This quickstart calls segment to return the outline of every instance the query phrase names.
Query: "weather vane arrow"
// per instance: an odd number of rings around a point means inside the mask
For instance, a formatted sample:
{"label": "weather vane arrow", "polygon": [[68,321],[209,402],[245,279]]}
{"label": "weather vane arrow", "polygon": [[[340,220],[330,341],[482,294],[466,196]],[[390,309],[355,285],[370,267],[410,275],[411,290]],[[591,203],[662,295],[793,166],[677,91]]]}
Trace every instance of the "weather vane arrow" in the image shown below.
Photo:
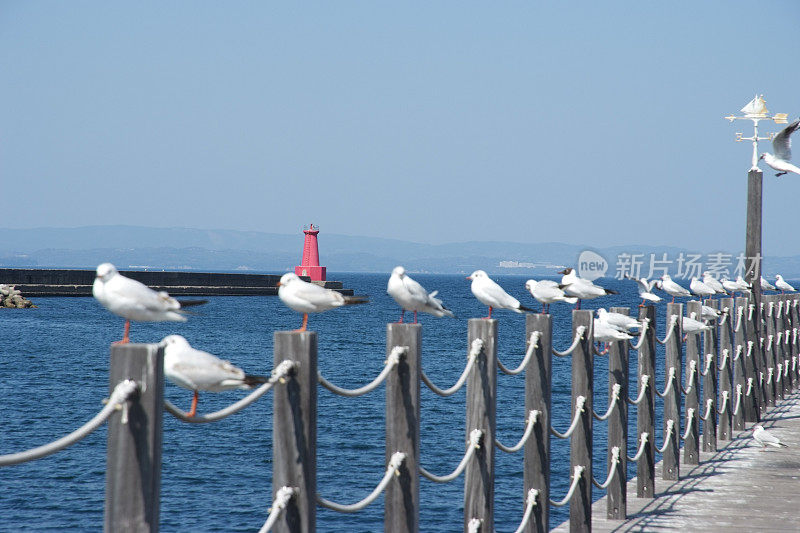
{"label": "weather vane arrow", "polygon": [[759,140],[772,140],[775,134],[771,133],[765,137],[758,137],[758,122],[762,120],[772,120],[777,124],[784,124],[788,123],[788,114],[784,113],[777,113],[772,116],[769,115],[763,95],[756,95],[755,98],[742,108],[741,111],[745,115],[741,116],[731,115],[723,117],[731,122],[735,120],[752,120],[754,127],[754,133],[752,137],[744,137],[742,133],[736,132],[736,142],[747,141],[752,141],[753,145],[752,164],[751,170],[758,170],[758,150],[757,146]]}

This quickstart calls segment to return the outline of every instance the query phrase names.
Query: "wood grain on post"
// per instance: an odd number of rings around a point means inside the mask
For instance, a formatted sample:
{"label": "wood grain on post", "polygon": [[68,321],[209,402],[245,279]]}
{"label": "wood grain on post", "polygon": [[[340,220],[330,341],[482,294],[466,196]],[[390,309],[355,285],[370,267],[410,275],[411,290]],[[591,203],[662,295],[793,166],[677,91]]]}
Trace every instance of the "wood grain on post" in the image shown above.
{"label": "wood grain on post", "polygon": [[525,533],[545,533],[549,531],[550,465],[551,394],[552,388],[552,317],[548,314],[526,314],[526,340],[529,340],[533,332],[539,332],[538,344],[533,353],[525,373],[525,410],[527,414],[534,410],[539,411],[533,433],[524,446],[524,496],[531,489],[539,490],[537,504],[525,529]]}
{"label": "wood grain on post", "polygon": [[[746,321],[748,312],[748,299],[744,297],[736,297],[735,306],[737,310],[733,325],[734,331],[734,348],[732,353],[733,367],[733,391],[731,399],[733,422],[733,428],[738,431],[745,430],[745,422],[751,419],[747,417],[755,417],[756,406],[752,396],[746,398],[748,377],[752,377],[752,362],[747,361],[753,357],[748,357],[748,342]],[[736,409],[738,390],[741,390],[741,397],[738,412]],[[742,319],[740,324],[738,317],[739,308],[742,310]]]}
{"label": "wood grain on post", "polygon": [[[607,517],[611,519],[624,520],[627,516],[627,466],[628,406],[626,400],[629,396],[629,341],[620,341],[611,343],[608,362],[609,382],[608,397],[612,398],[614,386],[618,385],[620,389],[617,404],[608,421],[607,466],[610,470],[612,464],[612,448],[619,447],[619,461],[616,467],[616,473],[611,483],[607,489]],[[629,315],[629,307],[612,307],[609,311]]]}
{"label": "wood grain on post", "polygon": [[112,416],[108,422],[105,511],[104,516],[104,531],[109,532],[155,532],[159,530],[159,515],[162,443],[162,426],[164,401],[163,348],[155,344],[117,344],[111,346],[109,381],[109,391],[113,390],[119,382],[130,379],[138,383],[139,391],[129,403],[126,424],[121,416]]}
{"label": "wood grain on post", "polygon": [[639,320],[648,319],[649,322],[646,339],[638,351],[637,395],[642,385],[641,377],[645,375],[649,378],[643,401],[637,406],[637,451],[642,433],[647,433],[649,437],[644,447],[644,451],[637,464],[637,498],[654,498],[655,482],[655,392],[656,388],[655,369],[656,352],[655,348],[656,324],[656,314],[654,305],[647,305],[639,308]]}
{"label": "wood grain on post", "polygon": [[386,487],[385,494],[384,521],[384,531],[394,533],[411,533],[419,531],[419,512],[420,508],[419,489],[420,413],[421,341],[421,325],[390,323],[387,328],[386,354],[389,355],[395,346],[406,346],[408,351],[400,357],[400,361],[396,369],[388,375],[386,385],[386,465],[395,452],[403,452],[407,456],[398,470],[398,478]]}
{"label": "wood grain on post", "polygon": [[297,363],[293,372],[282,385],[273,388],[273,470],[272,493],[273,501],[279,489],[284,486],[298,488],[298,492],[290,501],[273,528],[274,533],[313,533],[316,528],[316,509],[317,505],[316,482],[317,408],[317,332],[276,331],[274,335],[274,369],[286,359]]}
{"label": "wood grain on post", "polygon": [[[699,415],[704,416],[707,410],[709,413],[708,419],[703,421],[702,444],[703,451],[713,452],[717,451],[717,410],[718,380],[717,376],[718,368],[717,348],[718,344],[717,322],[711,322],[712,329],[704,332],[702,357],[699,368],[706,372],[703,378],[703,401],[701,405],[702,411]],[[718,309],[718,300],[708,299],[703,304],[714,309]],[[707,404],[710,399],[712,403],[711,409],[708,411]]]}
{"label": "wood grain on post", "polygon": [[570,532],[590,532],[592,525],[591,507],[592,503],[592,481],[593,377],[594,342],[593,337],[593,312],[586,310],[574,310],[572,333],[574,339],[577,332],[577,327],[585,326],[583,338],[572,354],[572,395],[571,412],[574,416],[576,409],[578,396],[585,396],[585,404],[576,428],[570,438],[570,471],[574,472],[576,466],[583,466],[584,470],[569,505],[570,509]]}
{"label": "wood grain on post", "polygon": [[[760,384],[760,375],[762,371],[762,364],[760,358],[761,351],[758,332],[756,325],[759,315],[758,310],[753,301],[752,293],[748,293],[744,314],[746,343],[745,348],[745,375],[747,380],[752,379],[752,390],[750,395],[743,399],[745,407],[745,422],[757,422],[761,420],[761,409],[763,388]],[[746,380],[744,390],[746,395],[748,385]],[[752,341],[752,349],[748,346]]]}
{"label": "wood grain on post", "polygon": [[663,438],[667,437],[667,424],[671,419],[673,426],[672,437],[662,456],[662,479],[669,480],[678,480],[680,475],[680,419],[682,362],[683,358],[682,328],[683,304],[667,303],[666,326],[665,332],[669,330],[673,317],[677,317],[673,332],[667,341],[665,349],[665,367],[664,376],[665,382],[669,382],[670,371],[674,368],[674,378],[670,387],[664,391]]}
{"label": "wood grain on post", "polygon": [[728,402],[723,412],[719,417],[719,422],[717,435],[720,440],[731,440],[732,413],[735,401],[735,391],[732,387],[732,361],[735,355],[735,351],[733,347],[733,329],[736,325],[736,317],[733,306],[734,298],[721,298],[720,303],[721,310],[728,313],[725,322],[719,326],[719,357],[725,359],[720,366],[718,404],[722,410],[724,393],[727,392]]}
{"label": "wood grain on post", "polygon": [[776,325],[777,301],[775,295],[763,295],[764,308],[763,319],[766,324],[764,335],[764,382],[766,401],[767,406],[774,406],[778,397],[776,383],[778,370],[777,361],[776,338],[777,334]]}
{"label": "wood grain on post", "polygon": [[[692,465],[699,464],[699,424],[700,418],[704,413],[704,408],[701,412],[700,399],[700,387],[701,381],[699,377],[703,367],[700,355],[700,334],[688,334],[686,341],[686,375],[684,387],[687,391],[685,395],[685,425],[691,424],[687,437],[684,441],[684,463]],[[702,305],[701,301],[688,301],[686,315],[701,321]],[[695,362],[695,372],[691,371],[691,363]],[[693,415],[689,415],[689,409],[693,409]]]}

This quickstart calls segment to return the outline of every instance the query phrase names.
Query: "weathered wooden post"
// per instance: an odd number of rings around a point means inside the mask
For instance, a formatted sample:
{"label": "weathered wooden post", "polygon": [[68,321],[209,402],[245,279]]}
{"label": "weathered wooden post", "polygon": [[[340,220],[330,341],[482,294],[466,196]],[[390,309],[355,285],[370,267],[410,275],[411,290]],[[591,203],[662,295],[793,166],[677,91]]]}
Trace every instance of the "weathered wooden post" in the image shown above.
{"label": "weathered wooden post", "polygon": [[[624,520],[627,515],[627,470],[628,404],[627,406],[629,375],[629,341],[611,342],[608,361],[609,383],[608,397],[612,398],[614,387],[619,386],[619,398],[615,409],[608,420],[607,468],[612,466],[612,448],[619,447],[619,460],[614,478],[607,489],[607,517],[611,519]],[[626,307],[612,307],[609,311],[627,315],[630,309]]]}
{"label": "weathered wooden post", "polygon": [[155,532],[159,530],[159,517],[162,441],[162,424],[164,404],[163,347],[155,344],[116,344],[111,346],[109,381],[109,390],[113,391],[119,382],[129,379],[136,381],[139,386],[139,392],[131,401],[127,411],[127,418],[113,415],[108,422],[106,482],[104,525],[105,532]]}
{"label": "weathered wooden post", "polygon": [[752,388],[751,395],[745,398],[745,422],[760,422],[763,401],[762,396],[763,389],[760,377],[762,373],[760,334],[760,329],[755,326],[760,319],[759,310],[752,300],[753,294],[749,291],[744,312],[745,328],[745,337],[748,343],[752,341],[752,345],[746,344],[745,374],[746,378],[744,394],[747,394],[748,380],[752,378]]}
{"label": "weathered wooden post", "polygon": [[665,381],[670,384],[669,374],[674,371],[674,376],[669,387],[665,387],[664,396],[663,431],[664,439],[667,435],[668,422],[672,421],[673,426],[671,439],[663,454],[663,462],[662,479],[669,480],[678,480],[680,475],[680,436],[681,430],[680,423],[681,387],[683,359],[682,324],[683,304],[667,303],[666,329],[668,333],[674,320],[673,330],[666,341],[665,358]]}
{"label": "weathered wooden post", "polygon": [[[685,394],[685,424],[690,426],[687,437],[684,441],[684,464],[699,464],[699,420],[703,413],[700,408],[700,383],[699,374],[703,368],[700,356],[699,333],[688,334],[686,341],[686,365]],[[687,303],[687,316],[701,321],[702,302],[693,300]],[[694,410],[690,416],[690,409]],[[691,370],[694,365],[694,371]]]}
{"label": "weathered wooden post", "polygon": [[572,354],[572,395],[571,412],[574,416],[577,406],[577,397],[583,396],[585,401],[578,425],[571,436],[570,447],[571,471],[574,472],[576,466],[583,466],[584,470],[570,503],[570,532],[590,532],[592,524],[591,508],[592,502],[592,484],[593,376],[594,343],[593,336],[593,312],[586,310],[573,310],[573,339],[581,325],[585,328],[583,338]]}
{"label": "weathered wooden post", "polygon": [[752,288],[750,303],[755,305],[756,310],[760,309],[762,294],[760,281],[761,277],[762,206],[763,174],[756,167],[748,172],[748,187],[745,258],[751,264],[746,266],[745,278]]}
{"label": "weathered wooden post", "polygon": [[480,338],[483,342],[483,350],[467,380],[466,445],[470,444],[470,434],[475,428],[483,431],[482,443],[465,470],[464,495],[464,531],[468,530],[469,524],[472,519],[480,520],[485,530],[493,529],[494,477],[494,463],[496,416],[497,352],[496,342],[497,336],[497,320],[470,319],[468,325],[468,346],[471,347],[473,340]]}
{"label": "weathered wooden post", "polygon": [[789,323],[789,302],[786,295],[782,294],[778,296],[778,313],[776,317],[776,328],[779,334],[777,340],[777,352],[781,365],[781,379],[778,383],[781,400],[791,394],[791,383],[789,375],[786,371],[789,360],[786,340],[787,326]]}
{"label": "weathered wooden post", "polygon": [[792,340],[792,328],[797,325],[793,320],[792,306],[794,299],[794,295],[786,294],[784,301],[784,321],[783,325],[784,331],[784,342],[783,346],[784,352],[784,359],[787,371],[786,374],[786,382],[784,386],[784,395],[790,395],[794,388],[795,379],[792,370],[793,351]]}
{"label": "weathered wooden post", "polygon": [[533,433],[524,446],[524,495],[531,489],[538,489],[537,505],[533,509],[533,513],[525,529],[525,533],[545,533],[549,531],[550,463],[551,394],[552,388],[552,317],[548,314],[526,314],[526,340],[530,339],[532,333],[539,332],[538,342],[525,373],[525,410],[527,414],[534,410],[539,411]]}
{"label": "weathered wooden post", "polygon": [[789,369],[792,377],[791,380],[793,390],[797,388],[800,381],[798,377],[798,356],[800,353],[800,342],[798,339],[798,329],[800,326],[800,314],[798,311],[798,295],[792,295],[790,307],[791,312],[790,350],[791,359]]}
{"label": "weathered wooden post", "polygon": [[273,388],[273,470],[272,493],[273,501],[280,488],[286,486],[298,489],[273,528],[274,533],[313,533],[316,528],[316,509],[317,505],[316,482],[317,408],[317,333],[313,332],[275,331],[274,336],[274,369],[284,360],[297,362],[294,369],[284,385]]}
{"label": "weathered wooden post", "polygon": [[389,323],[387,327],[386,352],[388,356],[396,345],[407,347],[407,352],[402,356],[396,369],[388,375],[386,383],[386,464],[395,452],[404,452],[406,456],[398,472],[398,478],[386,487],[384,514],[384,531],[394,533],[409,533],[419,531],[419,514],[420,506],[419,489],[420,411],[421,345],[421,324],[409,324]]}
{"label": "weathered wooden post", "polygon": [[[745,429],[745,422],[755,417],[757,410],[754,396],[746,397],[748,382],[748,376],[752,378],[752,363],[748,348],[747,327],[746,323],[748,312],[748,298],[738,296],[735,300],[736,314],[733,319],[734,337],[734,349],[731,356],[733,361],[734,379],[731,400],[734,430],[741,431]],[[737,397],[741,389],[738,412],[736,409]],[[741,311],[741,320],[738,318]]]}
{"label": "weathered wooden post", "polygon": [[725,395],[727,391],[727,403],[719,417],[718,436],[719,440],[731,440],[732,413],[735,401],[735,392],[732,386],[732,361],[735,355],[733,340],[733,330],[736,326],[737,317],[734,311],[734,298],[721,298],[720,306],[725,315],[724,323],[719,326],[719,356],[724,361],[720,364],[718,404],[722,407]]}
{"label": "weathered wooden post", "polygon": [[637,407],[637,446],[643,433],[647,433],[649,437],[645,445],[644,452],[637,464],[637,498],[653,498],[655,486],[655,396],[656,385],[655,372],[656,353],[655,349],[656,329],[656,314],[654,305],[649,305],[639,308],[639,320],[648,319],[647,338],[638,351],[638,361],[637,390],[642,388],[642,376],[649,376],[643,400]]}
{"label": "weathered wooden post", "polygon": [[[703,423],[702,451],[714,452],[717,448],[717,407],[718,381],[717,377],[718,365],[717,351],[718,341],[716,323],[712,323],[712,329],[703,333],[703,355],[699,368],[705,372],[703,379],[703,399],[701,416],[708,412],[708,417]],[[703,304],[718,310],[718,300],[707,299]],[[709,399],[712,403],[710,411],[707,407]]]}
{"label": "weathered wooden post", "polygon": [[773,295],[763,295],[764,311],[764,319],[766,322],[766,328],[764,334],[764,351],[765,365],[764,369],[765,379],[765,389],[767,407],[776,405],[777,393],[776,383],[778,376],[778,361],[776,355],[776,338],[777,334],[775,326],[777,307],[776,297]]}

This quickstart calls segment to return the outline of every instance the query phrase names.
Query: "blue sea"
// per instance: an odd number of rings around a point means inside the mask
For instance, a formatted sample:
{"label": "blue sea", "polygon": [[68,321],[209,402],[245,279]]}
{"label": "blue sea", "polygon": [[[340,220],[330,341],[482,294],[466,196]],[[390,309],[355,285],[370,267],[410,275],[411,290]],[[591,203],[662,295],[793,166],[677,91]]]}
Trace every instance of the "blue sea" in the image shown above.
{"label": "blue sea", "polygon": [[[82,425],[102,408],[101,400],[107,396],[109,344],[122,336],[123,320],[110,314],[91,298],[35,298],[36,309],[0,311],[0,455],[24,450],[55,440]],[[162,531],[257,531],[266,519],[271,501],[272,401],[271,392],[243,412],[213,424],[191,425],[164,414],[163,459],[160,518]],[[105,425],[84,440],[52,456],[22,465],[0,468],[0,531],[102,531],[106,434]],[[324,389],[319,390],[318,433],[318,493],[338,503],[354,503],[367,495],[384,475],[384,387],[359,398],[341,398]],[[131,342],[158,342],[168,334],[182,334],[195,347],[226,358],[253,374],[269,374],[272,368],[273,331],[298,328],[302,317],[285,307],[277,297],[213,297],[185,323],[134,323],[131,328]],[[309,329],[319,332],[319,370],[331,383],[353,389],[369,382],[384,368],[386,324],[399,319],[399,309],[385,291],[388,274],[334,274],[345,286],[370,297],[370,303],[310,316]],[[423,327],[423,369],[436,385],[449,388],[463,371],[467,349],[467,319],[486,316],[486,308],[473,297],[463,276],[413,274],[428,290],[438,289],[446,305],[458,315],[454,319],[419,316]],[[435,395],[422,384],[421,465],[438,476],[452,472],[464,454],[465,389],[446,399]],[[462,531],[463,476],[443,486],[421,478],[421,531]],[[496,451],[495,522],[496,531],[514,531],[523,513],[522,455]],[[498,375],[497,439],[510,446],[518,441],[524,429],[524,377]],[[365,510],[349,515],[318,508],[319,531],[382,531],[383,502],[380,498]],[[525,352],[524,315],[496,310],[499,327],[498,357],[508,366],[517,366]],[[570,423],[570,360],[553,358],[553,426],[563,432]],[[552,498],[559,499],[566,493],[570,477],[568,443],[552,438]],[[638,301],[634,282],[606,279],[599,282],[621,294],[583,303],[585,309],[630,305],[635,316]],[[571,305],[554,305],[554,347],[564,350],[570,343]],[[606,424],[595,421],[594,475],[601,481],[606,477]],[[607,357],[596,357],[595,362],[595,410],[602,413],[607,407]],[[246,394],[244,390],[200,395],[199,412],[218,410]],[[525,276],[495,276],[496,280],[526,306],[540,308],[524,288]],[[180,407],[188,410],[192,393],[167,382],[165,397]],[[635,406],[630,406],[629,455],[635,452]],[[551,508],[551,527],[568,519],[568,508]],[[658,305],[658,335],[663,337],[665,304]],[[658,352],[659,389],[663,388],[663,353]],[[635,377],[636,354],[631,352],[631,369]],[[635,473],[635,465],[629,465],[629,477]],[[595,500],[604,494],[594,488]]]}

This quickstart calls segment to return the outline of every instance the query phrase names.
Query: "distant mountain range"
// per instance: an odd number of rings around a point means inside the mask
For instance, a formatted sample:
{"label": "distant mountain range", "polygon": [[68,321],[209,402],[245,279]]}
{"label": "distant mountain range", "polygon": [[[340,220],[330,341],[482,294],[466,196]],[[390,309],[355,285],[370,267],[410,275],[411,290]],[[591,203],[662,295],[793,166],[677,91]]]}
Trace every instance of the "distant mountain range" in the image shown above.
{"label": "distant mountain range", "polygon": [[[138,227],[134,226],[89,226],[74,228],[0,229],[0,267],[94,268],[99,263],[109,261],[122,268],[140,268],[180,270],[284,272],[299,264],[302,255],[303,233],[288,235],[249,231]],[[388,239],[319,233],[320,261],[332,272],[387,272],[400,263],[412,272],[451,273],[469,273],[479,268],[493,274],[552,275],[565,266],[575,266],[582,251],[591,250],[603,256],[609,264],[606,276],[614,276],[625,263],[626,255],[643,254],[633,262],[641,261],[642,275],[648,275],[652,253],[656,262],[666,256],[670,272],[676,273],[679,254],[699,254],[705,270],[711,263],[711,254],[721,251],[703,252],[650,245],[636,245],[596,248],[585,245],[558,243],[467,242],[434,245]],[[790,278],[800,278],[800,256],[765,258],[764,275],[771,276],[779,272]],[[728,259],[731,272],[736,266],[736,252],[725,252],[733,256]]]}

